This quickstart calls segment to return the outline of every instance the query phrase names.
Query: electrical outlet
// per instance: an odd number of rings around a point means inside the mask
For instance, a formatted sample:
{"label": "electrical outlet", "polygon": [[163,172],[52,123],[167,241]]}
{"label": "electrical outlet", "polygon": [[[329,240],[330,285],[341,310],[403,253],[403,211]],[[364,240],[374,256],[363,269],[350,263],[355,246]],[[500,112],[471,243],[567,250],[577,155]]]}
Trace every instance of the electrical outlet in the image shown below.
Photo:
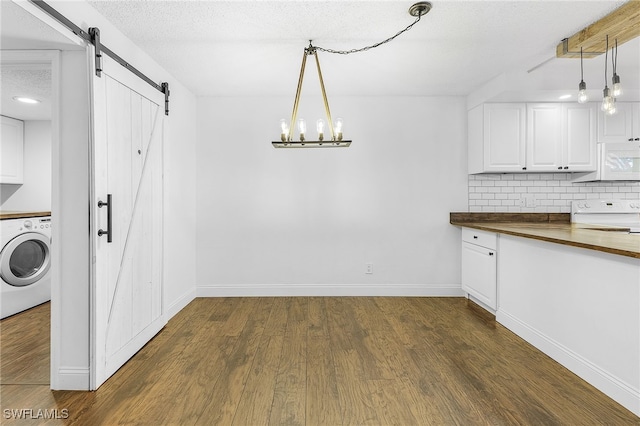
{"label": "electrical outlet", "polygon": [[536,203],[535,194],[526,194],[524,195],[525,201],[525,206],[531,208],[535,207],[536,205]]}
{"label": "electrical outlet", "polygon": [[521,198],[517,201],[517,205],[521,207],[525,207],[532,208],[536,206],[536,201],[535,194],[530,194],[526,193],[528,194],[522,194]]}
{"label": "electrical outlet", "polygon": [[367,274],[373,274],[373,264],[371,263],[366,263],[365,266],[366,267],[365,272]]}

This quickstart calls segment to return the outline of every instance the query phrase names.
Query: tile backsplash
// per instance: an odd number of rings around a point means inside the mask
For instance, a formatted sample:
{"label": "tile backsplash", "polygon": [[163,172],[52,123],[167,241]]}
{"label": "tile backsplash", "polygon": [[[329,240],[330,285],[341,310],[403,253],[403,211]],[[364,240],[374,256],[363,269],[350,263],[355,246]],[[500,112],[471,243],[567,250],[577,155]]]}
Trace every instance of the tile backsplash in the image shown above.
{"label": "tile backsplash", "polygon": [[469,212],[531,212],[570,213],[571,201],[585,199],[640,199],[640,182],[599,182],[571,183],[572,176],[570,173],[527,173],[523,174],[488,174],[468,175]]}

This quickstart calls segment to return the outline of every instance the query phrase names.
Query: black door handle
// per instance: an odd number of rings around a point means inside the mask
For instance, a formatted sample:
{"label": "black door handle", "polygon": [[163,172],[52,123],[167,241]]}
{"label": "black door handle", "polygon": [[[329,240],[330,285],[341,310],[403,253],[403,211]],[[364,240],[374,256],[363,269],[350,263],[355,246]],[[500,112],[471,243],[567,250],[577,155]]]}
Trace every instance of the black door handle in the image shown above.
{"label": "black door handle", "polygon": [[107,230],[105,231],[101,229],[98,230],[98,236],[107,235],[107,243],[112,243],[112,194],[107,194],[107,202],[98,201],[98,207],[101,208],[106,205],[107,209]]}

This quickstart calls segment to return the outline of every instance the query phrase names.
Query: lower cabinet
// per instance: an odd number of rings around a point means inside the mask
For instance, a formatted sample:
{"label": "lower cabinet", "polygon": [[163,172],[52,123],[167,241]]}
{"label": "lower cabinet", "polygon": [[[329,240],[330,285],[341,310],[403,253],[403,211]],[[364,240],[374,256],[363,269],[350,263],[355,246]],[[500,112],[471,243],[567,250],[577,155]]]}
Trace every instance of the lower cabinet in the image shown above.
{"label": "lower cabinet", "polygon": [[480,230],[466,228],[462,228],[462,289],[482,304],[495,311],[497,308],[497,234]]}

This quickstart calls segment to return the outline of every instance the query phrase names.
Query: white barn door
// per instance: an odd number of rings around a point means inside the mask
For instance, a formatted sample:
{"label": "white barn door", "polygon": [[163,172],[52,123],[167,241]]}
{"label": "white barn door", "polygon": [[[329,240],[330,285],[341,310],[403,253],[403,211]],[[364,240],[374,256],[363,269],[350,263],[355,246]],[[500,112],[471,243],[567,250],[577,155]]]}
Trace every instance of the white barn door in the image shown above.
{"label": "white barn door", "polygon": [[103,55],[102,77],[93,76],[93,165],[94,179],[92,199],[92,235],[94,255],[92,297],[92,389],[96,389],[152,338],[167,322],[164,314],[162,277],[163,217],[163,146],[164,98],[162,94],[114,61]]}

